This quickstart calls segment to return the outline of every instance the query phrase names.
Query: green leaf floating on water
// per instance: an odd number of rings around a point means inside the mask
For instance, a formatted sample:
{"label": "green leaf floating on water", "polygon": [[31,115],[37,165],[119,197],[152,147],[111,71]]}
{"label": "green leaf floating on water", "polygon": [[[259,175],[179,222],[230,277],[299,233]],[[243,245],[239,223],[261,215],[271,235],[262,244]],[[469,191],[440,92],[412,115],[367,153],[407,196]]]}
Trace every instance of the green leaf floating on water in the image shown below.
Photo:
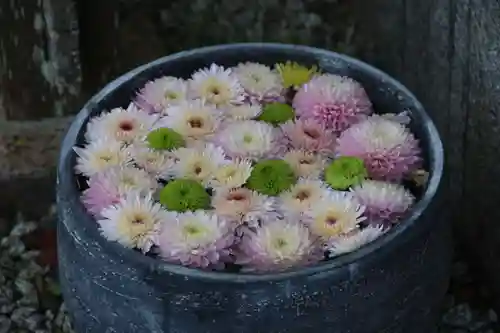
{"label": "green leaf floating on water", "polygon": [[275,126],[286,122],[290,120],[295,118],[295,112],[293,108],[289,105],[284,103],[275,102],[265,105],[262,112],[257,119],[258,120],[266,122],[271,124]]}
{"label": "green leaf floating on water", "polygon": [[364,162],[361,158],[349,156],[343,156],[334,160],[325,170],[325,181],[331,187],[336,190],[345,190],[362,182],[368,175]]}
{"label": "green leaf floating on water", "polygon": [[201,209],[208,209],[210,205],[210,196],[202,184],[194,180],[184,179],[177,179],[170,182],[161,190],[159,195],[161,204],[169,210],[178,212],[193,211]]}
{"label": "green leaf floating on water", "polygon": [[154,149],[161,150],[173,150],[185,146],[185,141],[181,134],[169,128],[159,128],[152,131],[148,134],[147,139],[149,146]]}

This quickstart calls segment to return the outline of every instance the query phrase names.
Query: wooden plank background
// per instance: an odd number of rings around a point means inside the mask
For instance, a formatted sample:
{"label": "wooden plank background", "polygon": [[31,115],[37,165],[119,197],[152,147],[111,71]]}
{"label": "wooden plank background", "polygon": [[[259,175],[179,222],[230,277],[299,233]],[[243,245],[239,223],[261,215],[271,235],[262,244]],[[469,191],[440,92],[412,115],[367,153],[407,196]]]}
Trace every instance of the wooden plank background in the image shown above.
{"label": "wooden plank background", "polygon": [[74,112],[85,98],[111,79],[131,68],[166,54],[203,45],[250,41],[270,41],[313,45],[352,54],[386,71],[400,80],[412,90],[427,108],[438,128],[445,144],[447,173],[444,185],[447,191],[447,205],[463,250],[482,268],[500,300],[500,215],[497,202],[500,197],[500,128],[498,120],[500,96],[500,3],[496,0],[266,0],[253,1],[195,0],[190,1],[132,0],[8,0],[0,2],[0,119],[23,120],[66,115]]}

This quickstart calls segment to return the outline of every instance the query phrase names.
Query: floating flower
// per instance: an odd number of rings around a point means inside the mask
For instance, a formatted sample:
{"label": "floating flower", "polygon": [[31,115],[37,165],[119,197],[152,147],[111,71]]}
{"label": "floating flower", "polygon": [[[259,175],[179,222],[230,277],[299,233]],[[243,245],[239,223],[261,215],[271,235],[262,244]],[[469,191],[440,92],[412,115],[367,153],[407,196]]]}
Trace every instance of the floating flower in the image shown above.
{"label": "floating flower", "polygon": [[129,148],[131,158],[137,166],[157,178],[164,179],[168,179],[174,175],[174,169],[175,163],[174,154],[170,151],[150,149],[148,145],[136,143]]}
{"label": "floating flower", "polygon": [[225,110],[224,115],[228,118],[232,120],[250,120],[255,118],[259,116],[262,111],[262,107],[258,104],[243,104],[239,105],[230,106]]}
{"label": "floating flower", "polygon": [[160,192],[159,197],[160,203],[170,211],[175,211],[179,212],[192,211],[203,209],[208,209],[210,205],[210,197],[205,188],[202,184],[194,180],[186,179],[175,179],[167,184]]}
{"label": "floating flower", "polygon": [[283,88],[281,81],[280,75],[269,67],[265,65],[251,62],[244,63],[241,63],[232,70],[234,74],[241,84],[245,91],[249,96],[251,100],[260,102],[260,101],[276,99],[282,94]]}
{"label": "floating flower", "polygon": [[357,157],[345,156],[341,156],[336,159],[326,168],[324,177],[327,184],[334,189],[339,190],[345,190],[362,182],[368,176],[366,168],[363,160]]}
{"label": "floating flower", "polygon": [[316,179],[320,177],[323,172],[324,168],[326,164],[326,160],[323,156],[306,151],[302,150],[291,150],[284,155],[283,160],[287,162],[292,168],[294,172],[298,177],[303,178]]}
{"label": "floating flower", "polygon": [[220,188],[236,188],[244,185],[250,176],[252,169],[252,162],[248,160],[238,160],[229,161],[220,166],[214,173],[212,181],[210,182],[210,186],[215,189]]}
{"label": "floating flower", "polygon": [[88,124],[85,136],[86,140],[90,142],[98,140],[103,137],[107,137],[114,140],[126,143],[130,143],[136,139],[145,135],[156,120],[157,118],[137,108],[134,104],[130,104],[127,109],[117,108],[113,109],[109,112],[104,113],[99,116],[91,118]]}
{"label": "floating flower", "polygon": [[282,83],[285,88],[291,88],[298,89],[304,84],[311,80],[312,77],[318,73],[317,66],[313,66],[309,68],[304,66],[299,65],[298,63],[294,62],[287,61],[285,64],[281,63],[276,65],[276,69],[281,77]]}
{"label": "floating flower", "polygon": [[85,176],[89,177],[96,173],[104,171],[107,169],[112,167],[123,166],[130,164],[131,160],[128,149],[124,148],[120,142],[105,137],[94,140],[83,147],[74,147],[74,150],[78,156],[76,166],[75,168],[77,172]]}
{"label": "floating flower", "polygon": [[296,218],[302,216],[304,212],[311,210],[311,207],[317,202],[321,200],[330,192],[324,183],[318,180],[300,179],[297,183],[290,188],[290,190],[284,192],[279,196],[280,208],[286,218]]}
{"label": "floating flower", "polygon": [[219,112],[214,107],[207,104],[202,100],[194,100],[190,101],[185,101],[175,106],[173,106],[167,109],[168,115],[159,121],[157,127],[167,127],[174,130],[184,137],[199,140],[209,139],[217,130],[220,124],[221,116]]}
{"label": "floating flower", "polygon": [[221,146],[228,155],[233,158],[246,158],[254,160],[257,160],[266,156],[272,153],[276,147],[276,138],[277,136],[275,130],[271,125],[261,122],[250,120],[242,121],[230,123],[220,131],[216,138],[217,144]]}
{"label": "floating flower", "polygon": [[188,98],[188,85],[185,80],[169,76],[165,76],[148,82],[140,91],[135,102],[140,107],[154,113],[163,113],[167,107],[180,103]]}
{"label": "floating flower", "polygon": [[144,195],[137,193],[130,193],[125,198],[121,199],[119,204],[114,205],[107,208],[102,211],[102,219],[98,220],[100,226],[100,230],[104,237],[111,241],[115,241],[128,248],[137,248],[147,252],[152,245],[151,240],[160,223],[164,221],[167,217],[166,213],[161,206],[153,201],[151,195]]}
{"label": "floating flower", "polygon": [[223,67],[213,64],[208,68],[202,69],[194,73],[190,81],[190,86],[194,97],[203,99],[212,104],[218,106],[222,106],[234,103],[237,104],[242,101],[244,97],[243,93],[244,91],[237,78],[235,77],[230,69],[224,69]]}
{"label": "floating flower", "polygon": [[292,267],[298,267],[316,263],[322,259],[323,253],[319,251],[315,239],[311,235],[306,227],[297,221],[276,220],[257,229],[255,233],[251,232],[244,234],[238,249],[236,263],[243,265],[245,270],[261,272],[276,271],[280,271],[288,269]]}
{"label": "floating flower", "polygon": [[179,263],[185,266],[200,268],[207,268],[219,265],[228,259],[231,253],[230,247],[234,244],[234,236],[229,224],[224,220],[211,213],[203,211],[181,213],[169,212],[169,216],[163,224],[158,239],[160,255],[164,260],[174,263]]}
{"label": "floating flower", "polygon": [[295,118],[295,113],[293,109],[290,105],[283,103],[276,102],[268,104],[264,107],[262,112],[257,119],[271,124],[275,126],[286,122]]}
{"label": "floating flower", "polygon": [[89,211],[94,215],[99,216],[102,210],[113,204],[119,203],[120,199],[124,197],[130,192],[137,192],[145,194],[149,194],[156,189],[157,185],[156,181],[149,176],[145,171],[132,167],[119,167],[109,169],[103,172],[97,173],[90,177],[88,181],[88,187],[82,194],[82,201]]}
{"label": "floating flower", "polygon": [[299,119],[295,121],[289,121],[282,125],[281,126],[282,136],[280,145],[293,149],[299,149],[314,153],[321,154],[330,157],[333,155],[337,138],[334,132],[325,128],[325,126],[311,119]]}
{"label": "floating flower", "polygon": [[158,150],[172,150],[183,147],[185,146],[185,142],[184,138],[180,134],[173,130],[169,128],[163,127],[165,128],[158,128],[150,132],[147,136],[147,140],[150,148]]}
{"label": "floating flower", "polygon": [[205,186],[209,185],[215,173],[225,161],[225,156],[223,150],[219,147],[217,147],[212,144],[206,144],[193,148],[181,148],[173,152],[177,162],[173,168],[174,175],[178,178],[183,178],[196,180],[201,182]]}
{"label": "floating flower", "polygon": [[275,159],[277,160],[264,160],[259,162],[255,165],[247,182],[247,187],[263,194],[274,196],[289,189],[296,182],[297,177],[289,164],[285,161]]}
{"label": "floating flower", "polygon": [[330,242],[326,247],[327,252],[329,257],[333,257],[337,256],[357,250],[366,245],[372,242],[384,234],[385,230],[382,226],[368,226],[368,227],[354,232],[350,234],[341,236],[336,238]]}
{"label": "floating flower", "polygon": [[405,176],[410,174],[419,168],[421,160],[420,156],[421,152],[417,141],[411,132],[404,126],[396,122],[387,120],[375,115],[364,121],[353,126],[342,133],[338,140],[337,153],[344,156],[356,156],[364,160],[370,178],[377,180],[399,181]]}
{"label": "floating flower", "polygon": [[369,180],[367,180],[352,189],[352,191],[355,196],[366,208],[365,214],[370,222],[376,223],[381,222],[388,222],[395,223],[408,211],[415,201],[415,197],[402,185],[388,182]]}
{"label": "floating flower", "polygon": [[337,132],[343,131],[352,125],[364,119],[368,115],[372,113],[372,105],[365,91],[361,85],[355,81],[349,78],[330,74],[326,74],[315,78],[301,88],[294,97],[293,105],[297,114],[300,118],[313,119],[331,129]]}
{"label": "floating flower", "polygon": [[410,113],[409,111],[405,111],[395,114],[396,113],[391,113],[381,114],[380,117],[385,118],[383,119],[390,120],[396,122],[397,122],[403,125],[407,125],[410,124],[411,120]]}
{"label": "floating flower", "polygon": [[358,224],[366,219],[363,215],[365,208],[355,199],[353,195],[348,192],[344,192],[330,191],[323,199],[314,203],[309,210],[305,212],[306,218],[306,222],[309,226],[313,234],[318,236],[325,240],[333,238],[352,231],[358,227]]}
{"label": "floating flower", "polygon": [[277,205],[275,198],[260,194],[247,188],[243,188],[231,189],[227,188],[225,189],[217,190],[212,198],[212,206],[216,214],[236,223],[235,227],[245,224],[253,228],[258,226],[260,221],[273,220],[278,216]]}

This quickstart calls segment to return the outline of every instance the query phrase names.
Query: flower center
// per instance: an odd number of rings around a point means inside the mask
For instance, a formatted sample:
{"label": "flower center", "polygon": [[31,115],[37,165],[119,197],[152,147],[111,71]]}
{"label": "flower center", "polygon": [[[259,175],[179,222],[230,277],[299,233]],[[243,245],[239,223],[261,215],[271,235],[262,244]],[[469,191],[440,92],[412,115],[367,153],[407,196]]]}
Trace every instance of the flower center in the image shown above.
{"label": "flower center", "polygon": [[145,219],[144,216],[143,216],[139,214],[135,215],[134,215],[131,220],[131,223],[135,225],[139,224],[143,224],[145,223]]}
{"label": "flower center", "polygon": [[328,216],[325,220],[326,225],[331,226],[335,226],[338,221],[337,217],[333,216]]}
{"label": "flower center", "polygon": [[311,194],[308,190],[300,190],[295,196],[296,199],[300,201],[303,201],[309,198]]}
{"label": "flower center", "polygon": [[190,127],[195,128],[202,128],[204,124],[203,119],[197,117],[195,118],[191,118],[188,122]]}
{"label": "flower center", "polygon": [[127,120],[126,121],[122,121],[119,125],[119,128],[123,131],[130,131],[134,129],[134,125],[131,121]]}
{"label": "flower center", "polygon": [[201,166],[197,165],[196,165],[194,169],[194,173],[197,175],[199,175],[202,171],[202,170]]}
{"label": "flower center", "polygon": [[228,195],[228,200],[233,201],[242,201],[246,199],[246,197],[241,193],[232,193]]}
{"label": "flower center", "polygon": [[303,131],[306,136],[312,139],[318,139],[321,135],[318,130],[310,128],[304,128],[304,130]]}
{"label": "flower center", "polygon": [[299,160],[299,163],[302,164],[308,165],[313,164],[313,160],[310,158],[303,158]]}
{"label": "flower center", "polygon": [[113,159],[112,158],[110,155],[102,155],[98,158],[101,160],[105,162],[109,162]]}
{"label": "flower center", "polygon": [[132,177],[124,176],[122,179],[122,183],[123,185],[134,186],[135,184],[135,182],[133,178]]}
{"label": "flower center", "polygon": [[173,91],[167,90],[166,92],[165,90],[164,97],[168,100],[174,100],[178,98],[178,94],[177,93]]}
{"label": "flower center", "polygon": [[248,144],[249,142],[250,144],[253,140],[253,136],[249,134],[245,134],[243,137],[243,141]]}
{"label": "flower center", "polygon": [[201,233],[201,229],[196,226],[192,225],[186,225],[183,229],[184,233],[189,236],[193,236]]}
{"label": "flower center", "polygon": [[282,249],[288,245],[288,243],[285,239],[281,238],[278,238],[274,240],[274,245],[275,249]]}

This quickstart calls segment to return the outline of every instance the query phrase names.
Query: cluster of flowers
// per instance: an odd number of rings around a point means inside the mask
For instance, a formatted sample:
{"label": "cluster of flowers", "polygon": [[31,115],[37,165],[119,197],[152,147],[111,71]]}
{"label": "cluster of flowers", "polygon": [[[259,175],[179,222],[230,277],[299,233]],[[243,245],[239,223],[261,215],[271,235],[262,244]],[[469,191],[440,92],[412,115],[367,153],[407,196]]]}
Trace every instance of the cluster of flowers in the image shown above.
{"label": "cluster of flowers", "polygon": [[86,177],[88,186],[82,191],[82,202],[95,217],[102,234],[107,239],[181,265],[209,269],[223,269],[229,265],[245,271],[266,272],[313,264],[354,250],[374,240],[396,224],[416,200],[402,182],[421,168],[421,153],[416,139],[406,126],[409,118],[403,114],[377,115],[363,87],[353,79],[331,74],[322,74],[316,69],[289,62],[272,67],[248,62],[232,68],[224,68],[215,64],[197,71],[188,79],[165,76],[148,82],[127,107],[114,109],[88,120],[84,147],[75,147],[77,158],[76,172]]}

